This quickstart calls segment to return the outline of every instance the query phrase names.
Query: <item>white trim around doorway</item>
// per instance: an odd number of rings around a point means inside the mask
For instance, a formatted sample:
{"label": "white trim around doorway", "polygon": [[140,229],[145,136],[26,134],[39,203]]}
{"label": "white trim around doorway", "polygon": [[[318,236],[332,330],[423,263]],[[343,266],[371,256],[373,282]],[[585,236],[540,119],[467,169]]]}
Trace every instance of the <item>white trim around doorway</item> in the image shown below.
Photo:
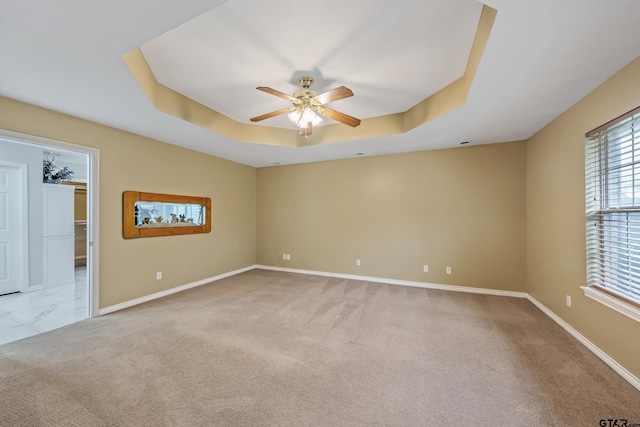
{"label": "white trim around doorway", "polygon": [[87,202],[89,207],[87,221],[88,246],[87,251],[87,272],[90,285],[88,291],[88,317],[94,317],[98,315],[99,303],[99,200],[99,149],[57,140],[0,129],[0,137],[4,137],[12,142],[30,145],[36,145],[71,150],[89,155],[87,193],[88,198]]}

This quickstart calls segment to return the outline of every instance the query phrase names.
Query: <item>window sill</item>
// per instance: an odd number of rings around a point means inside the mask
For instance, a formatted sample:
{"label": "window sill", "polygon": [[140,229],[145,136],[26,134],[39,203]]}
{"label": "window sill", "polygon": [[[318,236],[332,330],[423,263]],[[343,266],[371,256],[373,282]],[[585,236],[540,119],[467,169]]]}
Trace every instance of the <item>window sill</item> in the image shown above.
{"label": "window sill", "polygon": [[586,296],[630,318],[640,323],[640,308],[613,297],[593,287],[582,286],[585,296]]}

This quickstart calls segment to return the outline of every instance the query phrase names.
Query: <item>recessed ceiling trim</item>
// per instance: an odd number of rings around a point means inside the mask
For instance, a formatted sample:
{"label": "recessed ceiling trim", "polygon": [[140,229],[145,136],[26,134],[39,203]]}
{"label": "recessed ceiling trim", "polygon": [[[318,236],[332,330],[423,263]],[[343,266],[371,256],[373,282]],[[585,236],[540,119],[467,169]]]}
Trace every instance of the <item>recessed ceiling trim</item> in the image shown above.
{"label": "recessed ceiling trim", "polygon": [[404,113],[405,119],[404,133],[408,131],[455,109],[461,106],[465,103],[491,32],[494,23],[497,15],[497,10],[484,4],[465,71],[463,76],[419,103]]}
{"label": "recessed ceiling trim", "polygon": [[126,65],[144,91],[151,102],[158,110],[241,142],[259,143],[280,146],[297,147],[297,131],[263,126],[259,127],[240,123],[169,88],[159,83],[145,59],[139,47],[122,56]]}
{"label": "recessed ceiling trim", "polygon": [[465,103],[497,15],[496,10],[484,4],[465,71],[462,77],[428,97],[405,112],[364,119],[359,127],[353,128],[339,124],[328,125],[316,128],[312,137],[308,139],[300,136],[298,131],[259,125],[240,123],[161,84],[157,81],[140,48],[135,49],[122,56],[123,60],[154,106],[161,111],[235,140],[241,142],[288,147],[298,147],[362,139],[404,133],[457,108]]}

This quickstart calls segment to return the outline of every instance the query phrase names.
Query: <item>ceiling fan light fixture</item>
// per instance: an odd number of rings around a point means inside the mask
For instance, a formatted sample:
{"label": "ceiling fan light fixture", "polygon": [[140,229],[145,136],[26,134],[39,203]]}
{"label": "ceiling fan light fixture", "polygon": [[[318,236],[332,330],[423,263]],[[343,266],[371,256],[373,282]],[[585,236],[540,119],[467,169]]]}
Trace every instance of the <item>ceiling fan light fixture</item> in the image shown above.
{"label": "ceiling fan light fixture", "polygon": [[302,115],[299,110],[295,107],[291,107],[289,112],[288,115],[289,120],[295,125],[297,125],[300,120],[302,116]]}
{"label": "ceiling fan light fixture", "polygon": [[288,115],[289,120],[295,125],[300,128],[307,128],[309,123],[315,125],[319,124],[322,120],[320,116],[312,109],[308,107],[291,107],[290,111]]}
{"label": "ceiling fan light fixture", "polygon": [[296,109],[292,111],[288,114],[288,116],[289,120],[295,125],[300,128],[307,128],[309,122],[305,121],[303,112],[297,109]]}
{"label": "ceiling fan light fixture", "polygon": [[314,126],[318,124],[322,121],[321,117],[313,110],[310,108],[305,108],[305,109],[302,114],[302,118],[305,122],[309,122],[313,123]]}

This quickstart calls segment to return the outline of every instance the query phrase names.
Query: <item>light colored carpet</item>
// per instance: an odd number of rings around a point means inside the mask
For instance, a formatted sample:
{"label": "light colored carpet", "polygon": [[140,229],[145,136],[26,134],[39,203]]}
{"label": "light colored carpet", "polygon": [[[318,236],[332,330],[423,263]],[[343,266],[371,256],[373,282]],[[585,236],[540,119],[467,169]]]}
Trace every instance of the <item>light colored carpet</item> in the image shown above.
{"label": "light colored carpet", "polygon": [[631,423],[640,423],[640,393],[526,300],[423,289],[332,278],[255,270],[126,310],[86,321],[0,347],[0,426],[203,426],[431,426],[454,425],[495,426],[597,426],[602,418],[626,418]]}

